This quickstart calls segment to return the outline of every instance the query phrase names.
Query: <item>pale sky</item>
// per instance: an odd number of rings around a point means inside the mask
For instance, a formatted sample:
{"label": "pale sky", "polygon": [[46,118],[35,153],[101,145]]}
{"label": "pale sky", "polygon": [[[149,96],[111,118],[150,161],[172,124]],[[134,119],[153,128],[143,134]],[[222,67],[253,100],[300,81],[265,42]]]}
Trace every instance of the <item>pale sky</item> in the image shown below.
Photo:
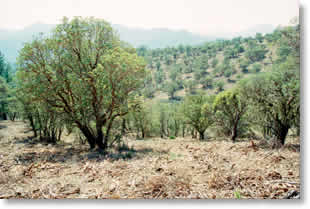
{"label": "pale sky", "polygon": [[287,25],[292,18],[299,15],[299,0],[1,0],[0,25],[0,29],[20,29],[26,26],[39,22],[53,24],[59,23],[63,16],[71,17],[76,16],[93,16],[98,18],[102,18],[113,24],[120,24],[132,27],[151,28],[159,28],[182,29],[201,34],[207,34],[239,32],[257,24]]}

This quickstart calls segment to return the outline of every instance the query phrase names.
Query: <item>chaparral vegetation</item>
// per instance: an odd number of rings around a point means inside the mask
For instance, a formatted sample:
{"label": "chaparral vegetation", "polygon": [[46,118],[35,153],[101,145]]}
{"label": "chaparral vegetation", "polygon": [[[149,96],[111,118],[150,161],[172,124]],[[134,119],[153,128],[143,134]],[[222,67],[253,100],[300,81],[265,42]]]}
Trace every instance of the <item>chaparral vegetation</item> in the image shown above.
{"label": "chaparral vegetation", "polygon": [[186,198],[199,199],[204,198],[269,199],[298,198],[300,191],[300,25],[296,22],[290,26],[276,28],[275,32],[264,34],[257,33],[254,37],[236,37],[230,40],[217,40],[198,45],[182,45],[171,47],[151,49],[146,46],[134,47],[121,40],[110,24],[102,19],[76,17],[72,19],[66,18],[48,34],[37,34],[33,40],[24,44],[14,65],[7,63],[4,53],[0,54],[0,198],[148,198],[163,199]]}

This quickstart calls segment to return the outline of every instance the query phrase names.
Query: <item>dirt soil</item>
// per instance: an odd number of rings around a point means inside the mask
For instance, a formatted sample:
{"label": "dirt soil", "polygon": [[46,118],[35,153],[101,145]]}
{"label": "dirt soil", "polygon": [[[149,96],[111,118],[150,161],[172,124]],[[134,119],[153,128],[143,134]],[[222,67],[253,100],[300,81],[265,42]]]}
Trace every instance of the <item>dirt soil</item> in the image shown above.
{"label": "dirt soil", "polygon": [[143,140],[126,139],[126,146],[122,146],[119,150],[111,150],[107,157],[96,151],[89,151],[88,145],[74,145],[65,143],[57,144],[48,144],[33,138],[30,129],[22,122],[0,121],[0,198],[111,198],[115,199],[124,198],[131,198],[135,199],[146,198],[166,199],[187,198],[198,199],[202,198],[221,199],[231,198],[260,199],[281,199],[292,191],[300,192],[300,158],[299,139],[289,138],[286,146],[278,150],[272,150],[263,146],[260,141],[250,140],[234,143],[227,141],[208,141],[200,142],[195,139],[188,138],[164,139],[155,138]]}

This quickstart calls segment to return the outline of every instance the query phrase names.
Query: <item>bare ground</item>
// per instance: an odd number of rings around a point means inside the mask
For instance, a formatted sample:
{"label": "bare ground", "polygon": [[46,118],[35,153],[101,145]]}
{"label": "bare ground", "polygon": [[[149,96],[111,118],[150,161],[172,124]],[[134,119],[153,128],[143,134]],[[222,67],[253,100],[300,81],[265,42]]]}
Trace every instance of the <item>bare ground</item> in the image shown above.
{"label": "bare ground", "polygon": [[123,151],[111,151],[109,155],[105,157],[96,151],[89,151],[87,146],[82,145],[60,144],[54,145],[37,141],[31,138],[32,134],[23,122],[0,121],[0,198],[111,198],[115,199],[124,198],[131,198],[135,199],[144,198],[172,199],[179,198],[209,198],[216,199],[235,198],[258,199],[282,199],[291,191],[300,191],[300,158],[299,139],[289,137],[287,145],[279,150],[272,150],[261,146],[258,140],[239,142],[234,144],[228,141],[212,141],[200,142],[195,139],[185,138],[178,138],[174,140],[156,138],[144,140],[127,139],[126,142],[129,148],[124,147]]}

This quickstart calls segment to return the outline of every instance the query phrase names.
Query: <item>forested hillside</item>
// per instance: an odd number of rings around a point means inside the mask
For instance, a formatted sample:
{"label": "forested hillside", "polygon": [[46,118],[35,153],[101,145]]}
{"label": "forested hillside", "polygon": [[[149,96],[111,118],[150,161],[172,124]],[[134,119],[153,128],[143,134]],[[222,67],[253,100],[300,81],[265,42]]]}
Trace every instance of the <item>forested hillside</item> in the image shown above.
{"label": "forested hillside", "polygon": [[[141,124],[147,125],[151,120],[146,118],[148,114],[159,115],[157,126],[161,136],[177,136],[180,128],[189,125],[199,132],[202,139],[207,128],[211,127],[215,128],[216,135],[227,135],[234,139],[239,135],[256,133],[258,127],[265,137],[267,133],[278,137],[282,144],[289,129],[295,126],[299,135],[299,30],[299,26],[277,29],[274,33],[264,35],[258,34],[253,38],[243,38],[239,37],[229,40],[209,42],[197,47],[180,45],[179,47],[153,50],[142,47],[137,49],[138,54],[146,59],[151,73],[147,76],[142,93],[150,104],[146,108],[150,112],[144,117],[145,121]],[[141,127],[140,129],[152,129],[155,125],[149,124],[149,128]],[[211,135],[215,132],[209,131]]]}
{"label": "forested hillside", "polygon": [[155,49],[151,50],[146,47],[141,47],[137,48],[138,54],[144,57],[148,64],[148,68],[151,70],[151,74],[148,78],[145,93],[148,98],[158,97],[159,98],[168,98],[171,100],[179,100],[187,94],[194,94],[201,89],[208,94],[215,94],[225,89],[229,89],[238,81],[251,75],[261,72],[266,72],[271,70],[273,64],[283,61],[292,51],[289,46],[281,41],[281,29],[277,29],[274,33],[264,35],[257,33],[255,37],[241,38],[243,37],[237,37],[230,40],[220,40],[206,43],[198,46],[182,45],[161,49]]}

